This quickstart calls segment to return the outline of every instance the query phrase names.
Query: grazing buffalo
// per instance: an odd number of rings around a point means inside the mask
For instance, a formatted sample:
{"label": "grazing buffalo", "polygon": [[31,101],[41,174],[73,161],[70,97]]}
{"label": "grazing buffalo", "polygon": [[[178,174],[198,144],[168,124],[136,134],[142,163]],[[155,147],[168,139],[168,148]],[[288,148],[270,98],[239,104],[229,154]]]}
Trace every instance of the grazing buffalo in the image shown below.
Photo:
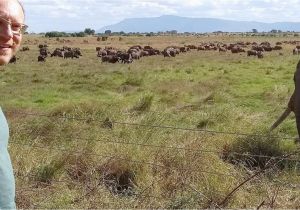
{"label": "grazing buffalo", "polygon": [[[247,52],[247,56],[253,56],[251,55],[256,56],[257,56],[258,51],[254,50],[248,50]],[[261,52],[260,50],[259,52]]]}
{"label": "grazing buffalo", "polygon": [[154,49],[150,46],[144,46],[144,50],[149,50]]}
{"label": "grazing buffalo", "polygon": [[102,62],[115,63],[119,62],[120,60],[120,58],[116,55],[106,55],[108,56],[103,56],[102,58]]}
{"label": "grazing buffalo", "polygon": [[[153,49],[144,49],[144,51],[148,52],[149,57],[150,56],[157,55],[157,53],[158,55],[157,50]],[[158,52],[159,52],[159,51],[158,50]]]}
{"label": "grazing buffalo", "polygon": [[168,48],[164,49],[165,50],[161,53],[165,56],[163,57],[175,57],[177,53],[176,49],[172,48]]}
{"label": "grazing buffalo", "polygon": [[142,50],[143,49],[142,46],[138,45],[134,45],[136,46],[132,46],[128,49],[133,49]]}
{"label": "grazing buffalo", "polygon": [[282,46],[276,45],[277,46],[273,47],[273,50],[282,50]]}
{"label": "grazing buffalo", "polygon": [[273,50],[273,48],[269,45],[264,45],[262,46],[264,50],[265,51],[269,52]]}
{"label": "grazing buffalo", "polygon": [[107,51],[105,50],[101,50],[97,52],[97,57],[100,57],[107,56]]}
{"label": "grazing buffalo", "polygon": [[76,59],[77,57],[78,56],[82,56],[82,54],[80,48],[73,48],[72,51],[74,52]]}
{"label": "grazing buffalo", "polygon": [[79,58],[79,56],[73,51],[65,51],[64,53],[64,57],[63,58],[65,59],[70,58],[74,59],[72,58]]}
{"label": "grazing buffalo", "polygon": [[[197,49],[197,46],[193,45],[187,45],[186,47],[189,49]],[[189,51],[189,50],[188,49],[188,51]]]}
{"label": "grazing buffalo", "polygon": [[119,53],[118,56],[119,57],[121,62],[124,63],[132,63],[133,62],[132,55],[128,53],[126,53],[122,52],[124,53]]}
{"label": "grazing buffalo", "polygon": [[264,56],[263,52],[261,51],[257,51],[257,57],[259,58],[263,58]]}
{"label": "grazing buffalo", "polygon": [[131,48],[130,49],[129,48],[127,52],[130,53],[135,53],[141,51],[139,49]]}
{"label": "grazing buffalo", "polygon": [[187,52],[187,48],[185,47],[180,47],[179,49],[181,53]]}
{"label": "grazing buffalo", "polygon": [[219,47],[219,52],[226,52],[228,50],[224,47]]}
{"label": "grazing buffalo", "polygon": [[238,46],[236,46],[232,48],[231,51],[233,53],[237,53],[244,52],[246,51],[242,48]]}
{"label": "grazing buffalo", "polygon": [[270,46],[272,44],[270,42],[264,41],[266,42],[261,42],[260,46],[261,45],[266,46]]}
{"label": "grazing buffalo", "polygon": [[132,59],[134,59],[139,60],[141,56],[141,52],[139,51],[140,52],[135,52],[131,53]]}
{"label": "grazing buffalo", "polygon": [[27,46],[25,46],[21,48],[20,51],[29,51],[29,47]]}
{"label": "grazing buffalo", "polygon": [[64,51],[58,48],[56,48],[51,55],[51,57],[55,56],[60,57],[64,57]]}
{"label": "grazing buffalo", "polygon": [[205,47],[203,46],[198,46],[197,49],[198,51],[203,50],[205,50]]}
{"label": "grazing buffalo", "polygon": [[117,54],[117,50],[112,49],[108,49],[107,51],[106,49],[107,55],[116,55]]}
{"label": "grazing buffalo", "polygon": [[10,59],[9,63],[14,63],[15,65],[17,60],[16,56],[14,56]]}
{"label": "grazing buffalo", "polygon": [[44,48],[40,48],[39,52],[40,50],[40,55],[45,56],[43,57],[47,57],[49,53],[50,54],[51,54],[46,47],[42,47]]}
{"label": "grazing buffalo", "polygon": [[38,62],[45,62],[46,61],[46,57],[42,56],[44,55],[39,55],[38,58]]}
{"label": "grazing buffalo", "polygon": [[264,51],[264,48],[262,46],[254,45],[254,47],[253,45],[251,49],[253,50],[260,51]]}
{"label": "grazing buffalo", "polygon": [[39,44],[38,47],[38,48],[42,49],[40,48],[48,48],[48,45],[46,44]]}
{"label": "grazing buffalo", "polygon": [[148,56],[149,56],[149,52],[147,51],[142,50],[141,53],[141,57]]}

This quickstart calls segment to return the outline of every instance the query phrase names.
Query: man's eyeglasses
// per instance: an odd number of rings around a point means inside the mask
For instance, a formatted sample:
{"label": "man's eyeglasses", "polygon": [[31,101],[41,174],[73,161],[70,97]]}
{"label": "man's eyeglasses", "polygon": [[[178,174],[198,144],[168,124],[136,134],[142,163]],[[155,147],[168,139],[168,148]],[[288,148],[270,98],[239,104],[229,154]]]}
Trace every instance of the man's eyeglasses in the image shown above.
{"label": "man's eyeglasses", "polygon": [[1,27],[4,25],[9,25],[13,34],[15,35],[19,35],[24,33],[27,30],[28,26],[24,24],[15,22],[11,22],[11,21],[4,18],[0,16],[0,30],[1,32]]}

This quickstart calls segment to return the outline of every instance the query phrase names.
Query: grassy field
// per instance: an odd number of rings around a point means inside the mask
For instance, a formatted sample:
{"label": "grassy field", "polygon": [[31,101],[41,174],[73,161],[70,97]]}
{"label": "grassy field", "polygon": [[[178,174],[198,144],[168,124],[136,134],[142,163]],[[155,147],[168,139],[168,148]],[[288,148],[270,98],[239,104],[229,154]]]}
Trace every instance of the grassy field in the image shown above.
{"label": "grassy field", "polygon": [[[161,56],[145,57],[131,64],[106,64],[96,57],[95,46],[113,46],[123,50],[135,44],[152,46],[161,50],[170,45],[200,44],[202,42],[217,41],[225,43],[231,43],[239,41],[269,41],[274,45],[276,41],[297,40],[297,38],[281,37],[252,37],[230,36],[182,37],[177,36],[159,37],[112,37],[106,42],[97,42],[95,37],[81,38],[50,39],[36,36],[26,36],[24,40],[24,46],[29,46],[30,51],[19,52],[17,64],[11,64],[0,69],[1,104],[11,127],[10,150],[16,176],[17,204],[19,208],[221,208],[255,208],[261,205],[264,208],[300,208],[299,171],[299,155],[294,154],[282,159],[278,158],[298,150],[292,139],[284,138],[297,136],[294,114],[272,133],[280,138],[269,135],[267,130],[285,108],[294,87],[292,78],[299,56],[292,54],[293,45],[283,44],[283,50],[267,52],[262,60],[244,54],[220,53],[216,51],[194,51],[179,55],[174,58],[165,58]],[[64,45],[81,48],[83,56],[79,59],[47,58],[45,63],[37,63],[38,49],[37,44],[48,44],[51,51]],[[230,192],[241,183],[261,169],[261,172],[226,199]]]}

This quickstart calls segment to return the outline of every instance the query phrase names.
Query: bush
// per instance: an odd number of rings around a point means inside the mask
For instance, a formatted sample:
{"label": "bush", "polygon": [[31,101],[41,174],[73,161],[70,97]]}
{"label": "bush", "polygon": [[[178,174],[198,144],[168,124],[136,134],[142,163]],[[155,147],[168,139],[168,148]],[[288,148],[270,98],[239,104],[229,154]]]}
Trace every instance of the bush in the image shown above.
{"label": "bush", "polygon": [[278,163],[276,164],[281,170],[287,166],[291,167],[296,165],[297,161],[283,159],[282,161],[279,161],[282,156],[291,152],[291,150],[286,147],[282,146],[280,139],[271,136],[265,133],[258,133],[260,134],[255,134],[251,136],[246,136],[238,138],[237,140],[230,145],[226,144],[223,148],[222,158],[227,161],[233,164],[241,164],[250,169],[255,168],[265,168],[268,162],[277,157],[276,162]]}

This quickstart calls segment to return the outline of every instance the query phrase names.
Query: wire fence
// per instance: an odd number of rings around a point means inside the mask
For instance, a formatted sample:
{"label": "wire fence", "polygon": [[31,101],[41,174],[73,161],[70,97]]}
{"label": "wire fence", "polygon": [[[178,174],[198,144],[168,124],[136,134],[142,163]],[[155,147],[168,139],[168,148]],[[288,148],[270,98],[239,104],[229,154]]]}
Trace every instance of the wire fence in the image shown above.
{"label": "wire fence", "polygon": [[[164,165],[156,162],[147,161],[124,158],[114,154],[98,154],[93,152],[79,151],[69,147],[47,147],[43,145],[37,145],[37,143],[27,144],[16,141],[10,141],[11,144],[32,149],[69,153],[80,155],[82,154],[89,155],[103,159],[104,158],[127,162],[144,166],[146,165],[162,169],[167,169],[173,172],[180,171],[189,172],[196,172],[200,174],[205,174],[210,176],[227,177],[236,177],[238,173],[222,173],[212,169],[208,170],[198,169],[192,169],[188,167]],[[271,135],[261,135],[245,133],[219,131],[202,129],[178,127],[165,125],[158,125],[124,122],[108,119],[103,120],[90,118],[91,117],[58,116],[54,116],[43,114],[20,112],[12,112],[8,111],[7,114],[19,115],[22,116],[45,117],[52,119],[57,119],[94,122],[105,123],[109,125],[108,127],[112,128],[116,125],[121,125],[139,127],[145,127],[159,129],[167,129],[183,131],[202,132],[213,134],[220,134],[251,137],[274,138],[284,140],[295,140],[291,137],[283,137]],[[266,167],[251,174],[243,180],[226,195],[222,202],[217,203],[210,198],[191,184],[184,181],[186,187],[213,204],[214,208],[223,208],[231,198],[233,194],[250,181],[267,171],[276,168],[276,164],[284,160],[300,162],[300,161],[297,151],[290,154],[286,154],[279,156],[260,155],[244,153],[232,152],[231,154],[253,158],[269,158]],[[193,152],[201,154],[206,153],[210,153],[216,155],[222,155],[223,151],[212,149],[198,149],[187,147],[181,147],[142,143],[127,141],[110,140],[104,139],[82,138],[74,136],[69,139],[78,140],[89,142],[98,142],[102,144],[117,144],[122,145],[137,146],[145,148],[162,149],[166,149],[176,151],[180,151]],[[75,184],[79,182],[72,180],[51,180],[51,183],[71,184]],[[25,175],[16,174],[17,179],[23,180],[24,182],[36,178],[29,175]],[[88,194],[99,187],[99,182],[96,185],[92,187],[77,200],[83,199],[88,196]],[[295,189],[299,185],[294,185],[290,183],[285,183],[278,181],[277,184]],[[156,196],[146,195],[142,194],[135,194],[135,196],[161,199],[161,196]],[[32,185],[27,188],[17,189],[17,192],[36,190]],[[38,184],[46,186],[52,186],[49,184],[35,180],[35,184]],[[34,207],[41,207],[43,204],[35,204]],[[59,138],[60,136],[54,136],[47,136],[53,138]],[[147,186],[144,190],[140,189],[141,192],[146,192]],[[297,156],[294,159],[293,156]]]}
{"label": "wire fence", "polygon": [[66,115],[62,116],[43,114],[33,113],[23,112],[7,111],[6,113],[10,114],[19,115],[29,116],[40,117],[45,117],[55,119],[59,119],[72,120],[90,122],[98,122],[103,124],[109,124],[112,126],[115,124],[131,126],[138,127],[144,127],[153,128],[164,129],[179,130],[186,131],[201,132],[215,134],[222,134],[239,136],[254,137],[268,138],[271,137],[276,139],[287,140],[295,140],[295,137],[278,136],[274,135],[263,135],[246,133],[236,132],[219,131],[206,129],[192,128],[178,127],[174,126],[162,125],[155,125],[138,123],[126,122],[119,121],[111,119],[102,120],[100,119],[94,119],[90,117],[80,117],[68,116]]}
{"label": "wire fence", "polygon": [[79,155],[82,154],[94,156],[103,158],[119,160],[120,161],[124,161],[141,165],[147,165],[156,167],[161,168],[165,168],[169,169],[173,171],[187,171],[191,172],[196,171],[194,172],[209,174],[211,175],[224,176],[232,177],[233,175],[234,174],[230,174],[220,173],[216,171],[215,171],[197,170],[199,169],[192,170],[188,168],[179,168],[175,166],[171,166],[163,165],[152,162],[143,161],[139,160],[134,160],[126,158],[124,158],[114,155],[106,155],[98,154],[90,152],[80,151],[76,151],[68,149],[56,147],[49,148],[44,146],[31,145],[19,143],[11,142],[12,144],[16,144],[23,147],[36,148],[34,149],[48,150],[62,152],[75,154]]}
{"label": "wire fence", "polygon": [[[51,183],[47,183],[35,180],[36,176],[27,175],[23,175],[15,174],[16,178],[25,182],[33,182],[32,186],[17,189],[16,192],[18,194],[25,192],[31,192],[35,191],[37,185],[41,186],[45,189],[54,185],[55,184],[61,185],[62,184],[67,185],[67,186],[71,184],[78,185],[78,182],[71,180],[51,180]],[[133,199],[137,201],[143,199],[153,199],[160,200],[166,196],[165,194],[153,195],[147,194],[149,189],[152,188],[153,182],[143,188],[136,187],[135,191],[130,194],[130,198],[135,198]],[[73,198],[72,203],[77,203],[84,199],[86,199],[92,195],[95,194],[97,189],[99,189],[100,185],[103,185],[103,181],[99,180],[89,187],[83,186],[85,192],[82,192],[80,196],[78,195]],[[215,203],[203,193],[202,193],[190,184],[185,181],[184,182],[187,187],[184,189],[190,189],[201,197],[207,200],[212,203],[218,208],[219,208],[217,203]],[[34,208],[40,208],[44,206],[51,199],[51,195],[59,192],[54,192],[50,193],[52,194],[47,193],[41,202],[33,204]],[[191,196],[186,202],[187,202],[193,198]]]}
{"label": "wire fence", "polygon": [[[111,144],[130,145],[144,147],[148,147],[157,149],[157,148],[161,149],[180,150],[191,152],[195,152],[195,154],[210,153],[217,155],[222,156],[223,152],[223,151],[218,150],[196,149],[183,147],[179,147],[160,145],[152,144],[148,144],[133,142],[118,141],[112,140],[107,140],[90,138],[70,137],[64,137],[65,140],[80,140],[88,142],[97,142],[103,144]],[[254,157],[261,158],[278,159],[282,160],[299,161],[300,163],[300,158],[285,158],[281,156],[259,155],[256,154],[242,153],[232,151],[228,151],[226,155],[234,155],[243,157],[256,158]],[[15,141],[10,141],[11,144],[22,145],[22,146],[33,147],[40,147],[35,145],[35,146],[22,143]],[[51,135],[47,137],[50,138],[60,138],[60,136]],[[61,148],[59,148],[55,150],[64,150]],[[78,153],[80,152],[76,152],[74,153]],[[90,155],[94,155],[96,154],[92,154]],[[51,150],[53,149],[52,147]]]}
{"label": "wire fence", "polygon": [[[97,139],[87,138],[82,138],[74,136],[75,137],[66,137],[75,140],[82,140],[92,142],[97,142],[105,144],[112,144],[131,145],[145,147],[160,148],[174,150],[182,150],[191,152],[206,153],[213,153],[219,155],[223,154],[223,151],[217,150],[186,148],[188,147],[181,147],[161,145],[150,144],[133,142],[128,142],[122,141]],[[217,134],[225,134],[241,136],[240,135],[251,137],[272,138],[286,140],[295,140],[295,138],[289,137],[283,137],[271,135],[266,135],[248,134],[244,133],[228,132],[208,130],[203,129],[183,128],[175,127],[171,126],[151,125],[124,122],[114,121],[110,121],[112,124],[116,124],[134,126],[138,126],[154,128],[167,129],[181,130],[188,131],[205,132]],[[107,123],[107,120],[94,119],[88,118],[71,117],[65,116],[51,116],[44,114],[39,114],[20,112],[7,112],[13,114],[17,114],[38,117],[44,117],[58,119],[64,119],[82,121],[93,121],[103,123]],[[276,156],[260,155],[244,153],[232,152],[229,151],[229,153],[239,156],[255,157],[275,159],[282,159],[282,156]],[[285,158],[283,159],[294,161],[299,161],[299,159]],[[50,136],[49,137],[58,138],[61,136]],[[16,142],[12,142],[10,143],[19,144]]]}

